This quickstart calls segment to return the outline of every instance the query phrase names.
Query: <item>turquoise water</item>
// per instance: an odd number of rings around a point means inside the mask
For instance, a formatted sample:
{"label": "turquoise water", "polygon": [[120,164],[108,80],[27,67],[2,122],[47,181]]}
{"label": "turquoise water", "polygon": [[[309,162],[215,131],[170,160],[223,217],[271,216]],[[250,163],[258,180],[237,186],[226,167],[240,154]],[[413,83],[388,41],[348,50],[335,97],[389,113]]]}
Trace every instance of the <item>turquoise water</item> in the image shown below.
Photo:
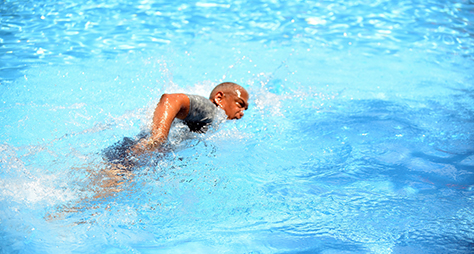
{"label": "turquoise water", "polygon": [[[472,253],[474,249],[474,119],[473,53],[474,49],[474,2],[469,1],[164,1],[4,1],[0,3],[0,253],[446,253]],[[172,130],[168,153],[154,155],[131,174],[115,177],[107,170],[100,152],[125,137],[132,137],[149,127],[154,106],[163,92],[187,92],[206,96],[220,81],[235,81],[250,91],[250,107],[242,120],[227,122],[205,134],[190,134],[178,122]]]}

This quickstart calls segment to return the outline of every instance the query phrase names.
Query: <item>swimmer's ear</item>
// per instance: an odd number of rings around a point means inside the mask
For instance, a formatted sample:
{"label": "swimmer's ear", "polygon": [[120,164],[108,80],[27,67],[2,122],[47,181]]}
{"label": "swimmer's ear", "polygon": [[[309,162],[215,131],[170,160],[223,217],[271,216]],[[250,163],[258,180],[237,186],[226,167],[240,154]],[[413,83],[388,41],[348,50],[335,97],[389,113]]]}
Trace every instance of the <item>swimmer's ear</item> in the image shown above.
{"label": "swimmer's ear", "polygon": [[214,98],[215,103],[222,108],[222,102],[224,98],[224,93],[222,91],[218,91],[220,92],[217,92]]}

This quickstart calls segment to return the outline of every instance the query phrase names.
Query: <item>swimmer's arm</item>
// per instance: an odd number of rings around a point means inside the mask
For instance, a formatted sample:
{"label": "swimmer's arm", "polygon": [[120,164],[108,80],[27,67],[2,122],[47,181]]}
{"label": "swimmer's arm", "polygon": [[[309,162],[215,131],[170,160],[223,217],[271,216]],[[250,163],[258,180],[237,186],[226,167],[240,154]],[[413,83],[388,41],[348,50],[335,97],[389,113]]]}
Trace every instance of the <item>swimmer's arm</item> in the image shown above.
{"label": "swimmer's arm", "polygon": [[164,143],[167,139],[172,123],[175,118],[181,119],[185,119],[189,112],[190,102],[188,97],[184,94],[163,94],[160,100],[155,109],[153,118],[151,138],[150,139],[146,139],[139,143],[133,148],[134,152],[154,151]]}

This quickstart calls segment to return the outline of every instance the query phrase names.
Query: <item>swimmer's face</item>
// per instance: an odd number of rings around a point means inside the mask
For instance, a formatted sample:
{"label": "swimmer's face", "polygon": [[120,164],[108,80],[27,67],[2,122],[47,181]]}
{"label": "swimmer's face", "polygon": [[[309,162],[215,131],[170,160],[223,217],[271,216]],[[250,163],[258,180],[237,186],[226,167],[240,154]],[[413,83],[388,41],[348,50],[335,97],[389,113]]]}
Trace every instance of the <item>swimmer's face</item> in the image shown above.
{"label": "swimmer's face", "polygon": [[225,112],[228,117],[227,120],[237,119],[241,119],[244,114],[244,110],[248,110],[248,102],[249,96],[246,90],[242,88],[238,88],[223,92],[219,92],[216,98],[217,105],[221,107]]}

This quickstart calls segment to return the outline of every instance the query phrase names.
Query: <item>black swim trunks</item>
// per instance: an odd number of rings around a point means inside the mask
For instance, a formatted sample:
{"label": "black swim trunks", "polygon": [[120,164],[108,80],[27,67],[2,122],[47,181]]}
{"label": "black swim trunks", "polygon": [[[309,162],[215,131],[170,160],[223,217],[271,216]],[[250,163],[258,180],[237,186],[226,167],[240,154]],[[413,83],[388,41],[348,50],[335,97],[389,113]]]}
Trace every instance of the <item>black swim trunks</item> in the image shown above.
{"label": "black swim trunks", "polygon": [[128,168],[132,167],[136,165],[135,160],[131,159],[131,154],[130,148],[137,144],[138,139],[133,139],[125,136],[122,140],[103,150],[103,156],[104,160],[110,163],[114,164],[118,164]]}

